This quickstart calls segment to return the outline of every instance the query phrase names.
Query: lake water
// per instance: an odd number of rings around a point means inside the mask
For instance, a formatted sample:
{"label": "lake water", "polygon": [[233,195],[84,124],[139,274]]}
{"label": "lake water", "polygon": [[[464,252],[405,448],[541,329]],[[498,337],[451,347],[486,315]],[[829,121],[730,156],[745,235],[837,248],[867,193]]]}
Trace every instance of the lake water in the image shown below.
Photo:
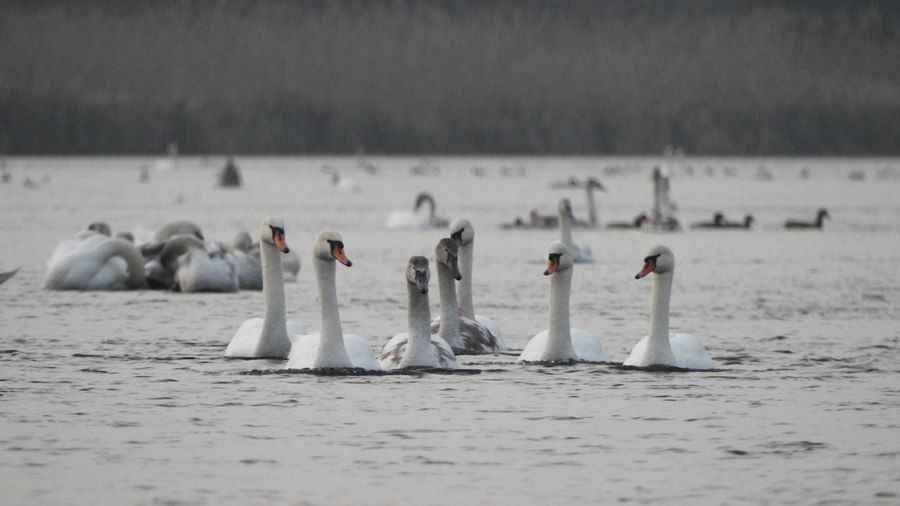
{"label": "lake water", "polygon": [[[321,229],[340,230],[354,267],[337,271],[344,331],[365,335],[375,349],[406,326],[404,267],[410,255],[433,256],[434,245],[446,232],[384,230],[389,210],[411,207],[416,191],[433,192],[441,215],[468,218],[475,224],[475,300],[478,311],[493,318],[516,349],[547,325],[548,279],[542,276],[546,248],[556,237],[555,231],[506,231],[497,226],[536,207],[550,214],[561,196],[571,196],[578,216],[586,216],[583,190],[550,190],[550,180],[596,174],[608,189],[600,197],[600,220],[628,220],[650,205],[649,173],[655,158],[435,158],[439,174],[412,176],[416,158],[371,158],[383,170],[370,176],[351,158],[238,158],[246,182],[242,190],[221,190],[214,184],[222,159],[183,159],[170,171],[151,170],[149,182],[138,183],[139,168],[157,160],[136,158],[15,158],[5,161],[13,181],[0,185],[0,268],[21,265],[20,273],[0,287],[0,498],[6,504],[69,503],[332,503],[507,504],[627,502],[708,503],[899,503],[900,484],[900,179],[877,176],[900,167],[898,159],[687,159],[696,174],[674,177],[671,189],[683,223],[707,219],[718,209],[734,220],[752,212],[758,222],[753,231],[654,233],[575,230],[576,240],[591,243],[597,263],[575,266],[572,325],[603,335],[608,353],[620,363],[649,328],[651,280],[633,280],[649,247],[664,243],[674,251],[677,265],[672,298],[671,330],[700,336],[719,368],[710,372],[645,372],[604,365],[516,366],[514,356],[459,357],[466,368],[480,373],[334,377],[303,374],[250,374],[281,368],[284,362],[224,360],[225,345],[243,320],[263,313],[262,293],[190,294],[163,292],[50,292],[41,287],[53,246],[98,219],[117,231],[139,226],[151,230],[172,219],[190,219],[200,224],[208,238],[229,241],[238,230],[251,230],[269,213],[286,219],[288,243],[304,257],[299,282],[286,285],[288,317],[315,329],[319,316],[309,255],[313,239]],[[780,227],[786,218],[812,219],[818,207],[827,207],[832,217],[821,231],[789,232]],[[359,194],[337,192],[320,168],[327,163],[361,184]],[[756,178],[761,166],[772,174],[771,181]],[[862,170],[865,180],[850,180],[849,172]]]}

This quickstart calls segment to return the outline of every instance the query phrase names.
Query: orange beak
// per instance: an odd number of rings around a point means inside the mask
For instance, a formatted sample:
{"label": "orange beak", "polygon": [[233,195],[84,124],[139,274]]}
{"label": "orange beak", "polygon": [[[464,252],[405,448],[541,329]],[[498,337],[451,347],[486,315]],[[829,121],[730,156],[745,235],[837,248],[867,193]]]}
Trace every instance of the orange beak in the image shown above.
{"label": "orange beak", "polygon": [[290,250],[284,239],[284,236],[280,233],[277,232],[273,234],[273,240],[277,248],[284,253],[289,253]]}
{"label": "orange beak", "polygon": [[548,262],[546,270],[544,272],[544,276],[549,275],[557,271],[559,265],[558,261],[556,261],[552,259],[551,258]]}
{"label": "orange beak", "polygon": [[645,276],[654,271],[655,267],[655,263],[647,261],[644,265],[642,269],[635,275],[635,279],[639,279]]}
{"label": "orange beak", "polygon": [[343,249],[340,248],[333,245],[332,250],[332,256],[339,262],[344,265],[348,267],[352,266],[352,262],[345,256]]}

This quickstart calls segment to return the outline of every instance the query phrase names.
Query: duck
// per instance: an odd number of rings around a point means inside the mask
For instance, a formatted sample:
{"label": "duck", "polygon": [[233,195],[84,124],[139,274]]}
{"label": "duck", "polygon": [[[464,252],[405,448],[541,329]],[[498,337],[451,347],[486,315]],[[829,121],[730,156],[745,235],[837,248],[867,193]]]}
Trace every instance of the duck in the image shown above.
{"label": "duck", "polygon": [[427,258],[420,256],[414,256],[409,259],[405,272],[408,300],[408,331],[394,335],[383,347],[379,359],[381,366],[386,370],[419,367],[454,369],[459,367],[451,346],[438,335],[432,334],[428,292],[430,276],[429,266]]}
{"label": "duck", "polygon": [[51,258],[44,285],[46,289],[55,290],[123,290],[143,288],[145,286],[143,257],[138,249],[131,243],[122,239],[114,238],[98,233],[94,233],[75,243],[67,241],[56,250]]}
{"label": "duck", "polygon": [[[418,229],[445,228],[450,223],[447,219],[436,214],[436,204],[432,195],[423,192],[417,195],[413,210],[398,210],[392,211],[389,215],[385,227],[391,229]],[[422,212],[421,207],[426,203],[428,206],[428,212]]]}
{"label": "duck", "polygon": [[473,276],[474,242],[475,233],[474,228],[470,221],[466,219],[455,219],[450,226],[450,238],[458,244],[458,266],[462,278],[459,282],[459,289],[457,293],[457,300],[461,316],[475,321],[482,325],[490,332],[501,349],[505,347],[499,327],[493,320],[486,316],[476,314],[474,307],[473,294]]}
{"label": "duck", "polygon": [[159,262],[163,269],[172,273],[174,282],[171,290],[188,293],[193,292],[236,292],[239,288],[239,282],[237,272],[233,265],[223,258],[210,256],[203,242],[192,235],[181,235],[168,240],[159,255]]}
{"label": "duck", "polygon": [[319,332],[297,336],[294,340],[288,359],[286,369],[326,369],[359,368],[369,370],[383,370],[368,343],[363,337],[356,335],[344,335],[340,318],[335,279],[335,261],[349,268],[352,264],[345,254],[343,240],[339,232],[327,231],[319,234],[313,246],[313,265],[317,279],[321,316],[321,328]]}
{"label": "duck", "polygon": [[647,219],[647,214],[641,213],[634,218],[632,222],[612,222],[607,224],[604,228],[609,229],[619,230],[640,229],[643,225],[643,224]]}
{"label": "duck", "polygon": [[557,242],[550,245],[547,252],[548,257],[546,269],[543,274],[550,277],[550,294],[549,301],[550,327],[535,335],[526,346],[518,358],[518,362],[578,361],[595,362],[610,362],[600,337],[585,331],[570,327],[570,314],[569,305],[571,290],[571,285],[575,262],[570,250],[564,244]]}
{"label": "duck", "polygon": [[263,358],[286,359],[291,350],[293,336],[304,334],[305,330],[301,325],[286,320],[283,276],[281,262],[281,255],[291,252],[286,242],[284,219],[269,215],[260,224],[258,229],[259,243],[259,250],[262,260],[262,280],[265,303],[265,313],[264,318],[257,317],[246,320],[238,329],[226,347],[225,356],[231,358]]}
{"label": "duck", "polygon": [[701,341],[692,335],[684,334],[669,335],[669,317],[670,297],[674,274],[675,264],[674,256],[670,249],[660,245],[651,249],[645,257],[642,269],[635,275],[635,279],[640,279],[652,273],[654,274],[653,294],[651,310],[651,328],[649,336],[645,337],[634,346],[624,365],[636,367],[664,366],[694,370],[709,370],[714,368],[714,363],[707,353]]}
{"label": "duck", "polygon": [[571,202],[566,197],[560,201],[558,208],[558,214],[560,242],[564,244],[571,252],[575,262],[585,263],[594,261],[590,246],[584,243],[575,243],[572,237],[572,229],[574,218],[572,213]]}
{"label": "duck", "polygon": [[470,354],[482,354],[493,353],[501,350],[501,346],[497,343],[496,339],[486,327],[471,319],[461,316],[456,295],[455,281],[462,279],[458,264],[458,244],[451,238],[442,238],[438,243],[435,249],[435,258],[437,266],[441,313],[440,318],[432,322],[431,331],[442,337],[452,348],[455,355]]}
{"label": "duck", "polygon": [[787,220],[783,226],[787,229],[822,229],[825,218],[830,218],[828,211],[821,207],[817,212],[817,216],[814,222],[805,222],[797,220]]}

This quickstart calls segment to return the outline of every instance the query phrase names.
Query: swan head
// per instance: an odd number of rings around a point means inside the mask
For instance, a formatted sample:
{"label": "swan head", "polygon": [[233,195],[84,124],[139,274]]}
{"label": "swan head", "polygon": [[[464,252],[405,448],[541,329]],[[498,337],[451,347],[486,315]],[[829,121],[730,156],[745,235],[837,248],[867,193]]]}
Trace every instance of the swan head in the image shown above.
{"label": "swan head", "polygon": [[104,235],[108,237],[111,236],[111,228],[107,223],[103,222],[92,222],[87,228],[87,229],[98,233]]}
{"label": "swan head", "polygon": [[569,249],[561,243],[555,242],[549,246],[547,251],[548,257],[547,267],[543,274],[546,276],[569,269],[574,265],[574,259]]}
{"label": "swan head", "polygon": [[562,218],[570,220],[574,219],[571,202],[568,198],[564,198],[559,201],[558,210],[559,214]]}
{"label": "swan head", "polygon": [[652,272],[659,274],[664,274],[674,271],[674,255],[667,247],[659,245],[650,250],[644,260],[644,265],[640,272],[635,275],[635,279],[639,279],[647,275]]}
{"label": "swan head", "polygon": [[474,228],[468,220],[464,219],[456,219],[451,223],[450,230],[450,237],[460,246],[471,243],[474,239]]}
{"label": "swan head", "polygon": [[438,243],[435,250],[435,257],[437,262],[445,265],[450,271],[452,277],[458,281],[462,279],[462,276],[459,270],[458,263],[458,246],[456,242],[449,238],[443,238]]}
{"label": "swan head", "polygon": [[313,249],[313,256],[318,259],[328,261],[336,261],[348,267],[352,266],[352,262],[346,257],[344,250],[344,244],[340,234],[332,231],[327,231],[319,234]]}
{"label": "swan head", "polygon": [[587,179],[586,185],[587,189],[596,189],[602,191],[606,191],[605,188],[600,181],[592,177]]}
{"label": "swan head", "polygon": [[233,241],[233,247],[237,250],[247,252],[253,249],[253,241],[251,236],[247,231],[242,231],[237,233]]}
{"label": "swan head", "polygon": [[406,278],[408,283],[415,286],[418,291],[422,294],[427,294],[430,277],[428,261],[425,257],[419,256],[412,256],[409,260],[406,272]]}
{"label": "swan head", "polygon": [[414,211],[417,211],[421,207],[423,203],[428,202],[433,208],[435,204],[434,199],[432,195],[426,192],[420,192],[416,197],[414,207]]}
{"label": "swan head", "polygon": [[285,241],[284,221],[280,218],[273,216],[269,216],[262,221],[259,226],[259,239],[261,244],[265,243],[273,246],[284,253],[289,253],[290,249]]}

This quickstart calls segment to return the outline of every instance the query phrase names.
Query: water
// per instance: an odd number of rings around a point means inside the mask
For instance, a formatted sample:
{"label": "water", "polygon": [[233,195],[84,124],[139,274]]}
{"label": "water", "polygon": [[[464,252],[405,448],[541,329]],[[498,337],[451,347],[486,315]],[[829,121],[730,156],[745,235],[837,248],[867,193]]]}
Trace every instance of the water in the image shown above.
{"label": "water", "polygon": [[[286,218],[288,243],[304,255],[300,282],[285,286],[289,318],[315,328],[318,316],[308,251],[318,230],[339,229],[354,267],[338,269],[338,288],[345,331],[365,335],[375,347],[405,327],[404,263],[412,254],[430,256],[443,231],[387,231],[380,228],[390,209],[410,207],[418,190],[434,192],[441,215],[470,217],[476,228],[476,308],[499,323],[510,344],[518,348],[547,325],[548,280],[542,275],[544,252],[555,231],[501,231],[496,226],[536,207],[550,213],[561,196],[572,196],[577,215],[586,216],[582,191],[549,190],[548,181],[616,165],[641,170],[602,178],[609,191],[601,195],[601,220],[626,220],[649,207],[649,159],[434,159],[441,176],[413,177],[407,171],[418,159],[374,158],[383,171],[375,177],[358,170],[355,159],[260,158],[239,160],[247,186],[239,191],[214,188],[220,160],[189,159],[138,184],[139,168],[152,159],[26,158],[7,162],[14,182],[0,185],[0,267],[23,266],[0,290],[0,485],[3,503],[413,503],[778,502],[897,503],[900,499],[900,269],[900,180],[875,177],[897,159],[689,160],[694,167],[716,169],[716,176],[679,177],[671,183],[683,223],[707,219],[718,209],[734,220],[751,211],[759,224],[753,231],[658,234],[575,230],[577,240],[591,243],[598,263],[576,266],[572,303],[572,325],[602,334],[611,357],[620,361],[648,330],[651,281],[633,279],[649,247],[665,242],[677,255],[671,329],[700,336],[720,369],[710,372],[642,372],[609,365],[517,366],[511,356],[461,357],[464,366],[481,373],[333,377],[298,374],[247,374],[281,367],[280,361],[223,360],[224,347],[242,320],[262,313],[261,293],[214,294],[49,292],[41,289],[45,262],[57,242],[96,220],[106,220],[117,231],[138,225],[151,229],[173,219],[194,219],[211,239],[230,240],[238,229],[252,229],[269,212]],[[786,217],[811,218],[822,205],[834,216],[823,232],[785,232],[779,226]],[[361,194],[336,193],[318,168],[326,162],[363,185]],[[754,179],[760,164],[773,172],[772,182]],[[850,170],[866,170],[866,181],[848,180]],[[487,169],[485,178],[470,174],[473,164]],[[737,177],[722,177],[723,167],[734,167]],[[23,188],[22,178],[30,177],[38,188]],[[802,167],[810,167],[810,180],[798,178]]]}

